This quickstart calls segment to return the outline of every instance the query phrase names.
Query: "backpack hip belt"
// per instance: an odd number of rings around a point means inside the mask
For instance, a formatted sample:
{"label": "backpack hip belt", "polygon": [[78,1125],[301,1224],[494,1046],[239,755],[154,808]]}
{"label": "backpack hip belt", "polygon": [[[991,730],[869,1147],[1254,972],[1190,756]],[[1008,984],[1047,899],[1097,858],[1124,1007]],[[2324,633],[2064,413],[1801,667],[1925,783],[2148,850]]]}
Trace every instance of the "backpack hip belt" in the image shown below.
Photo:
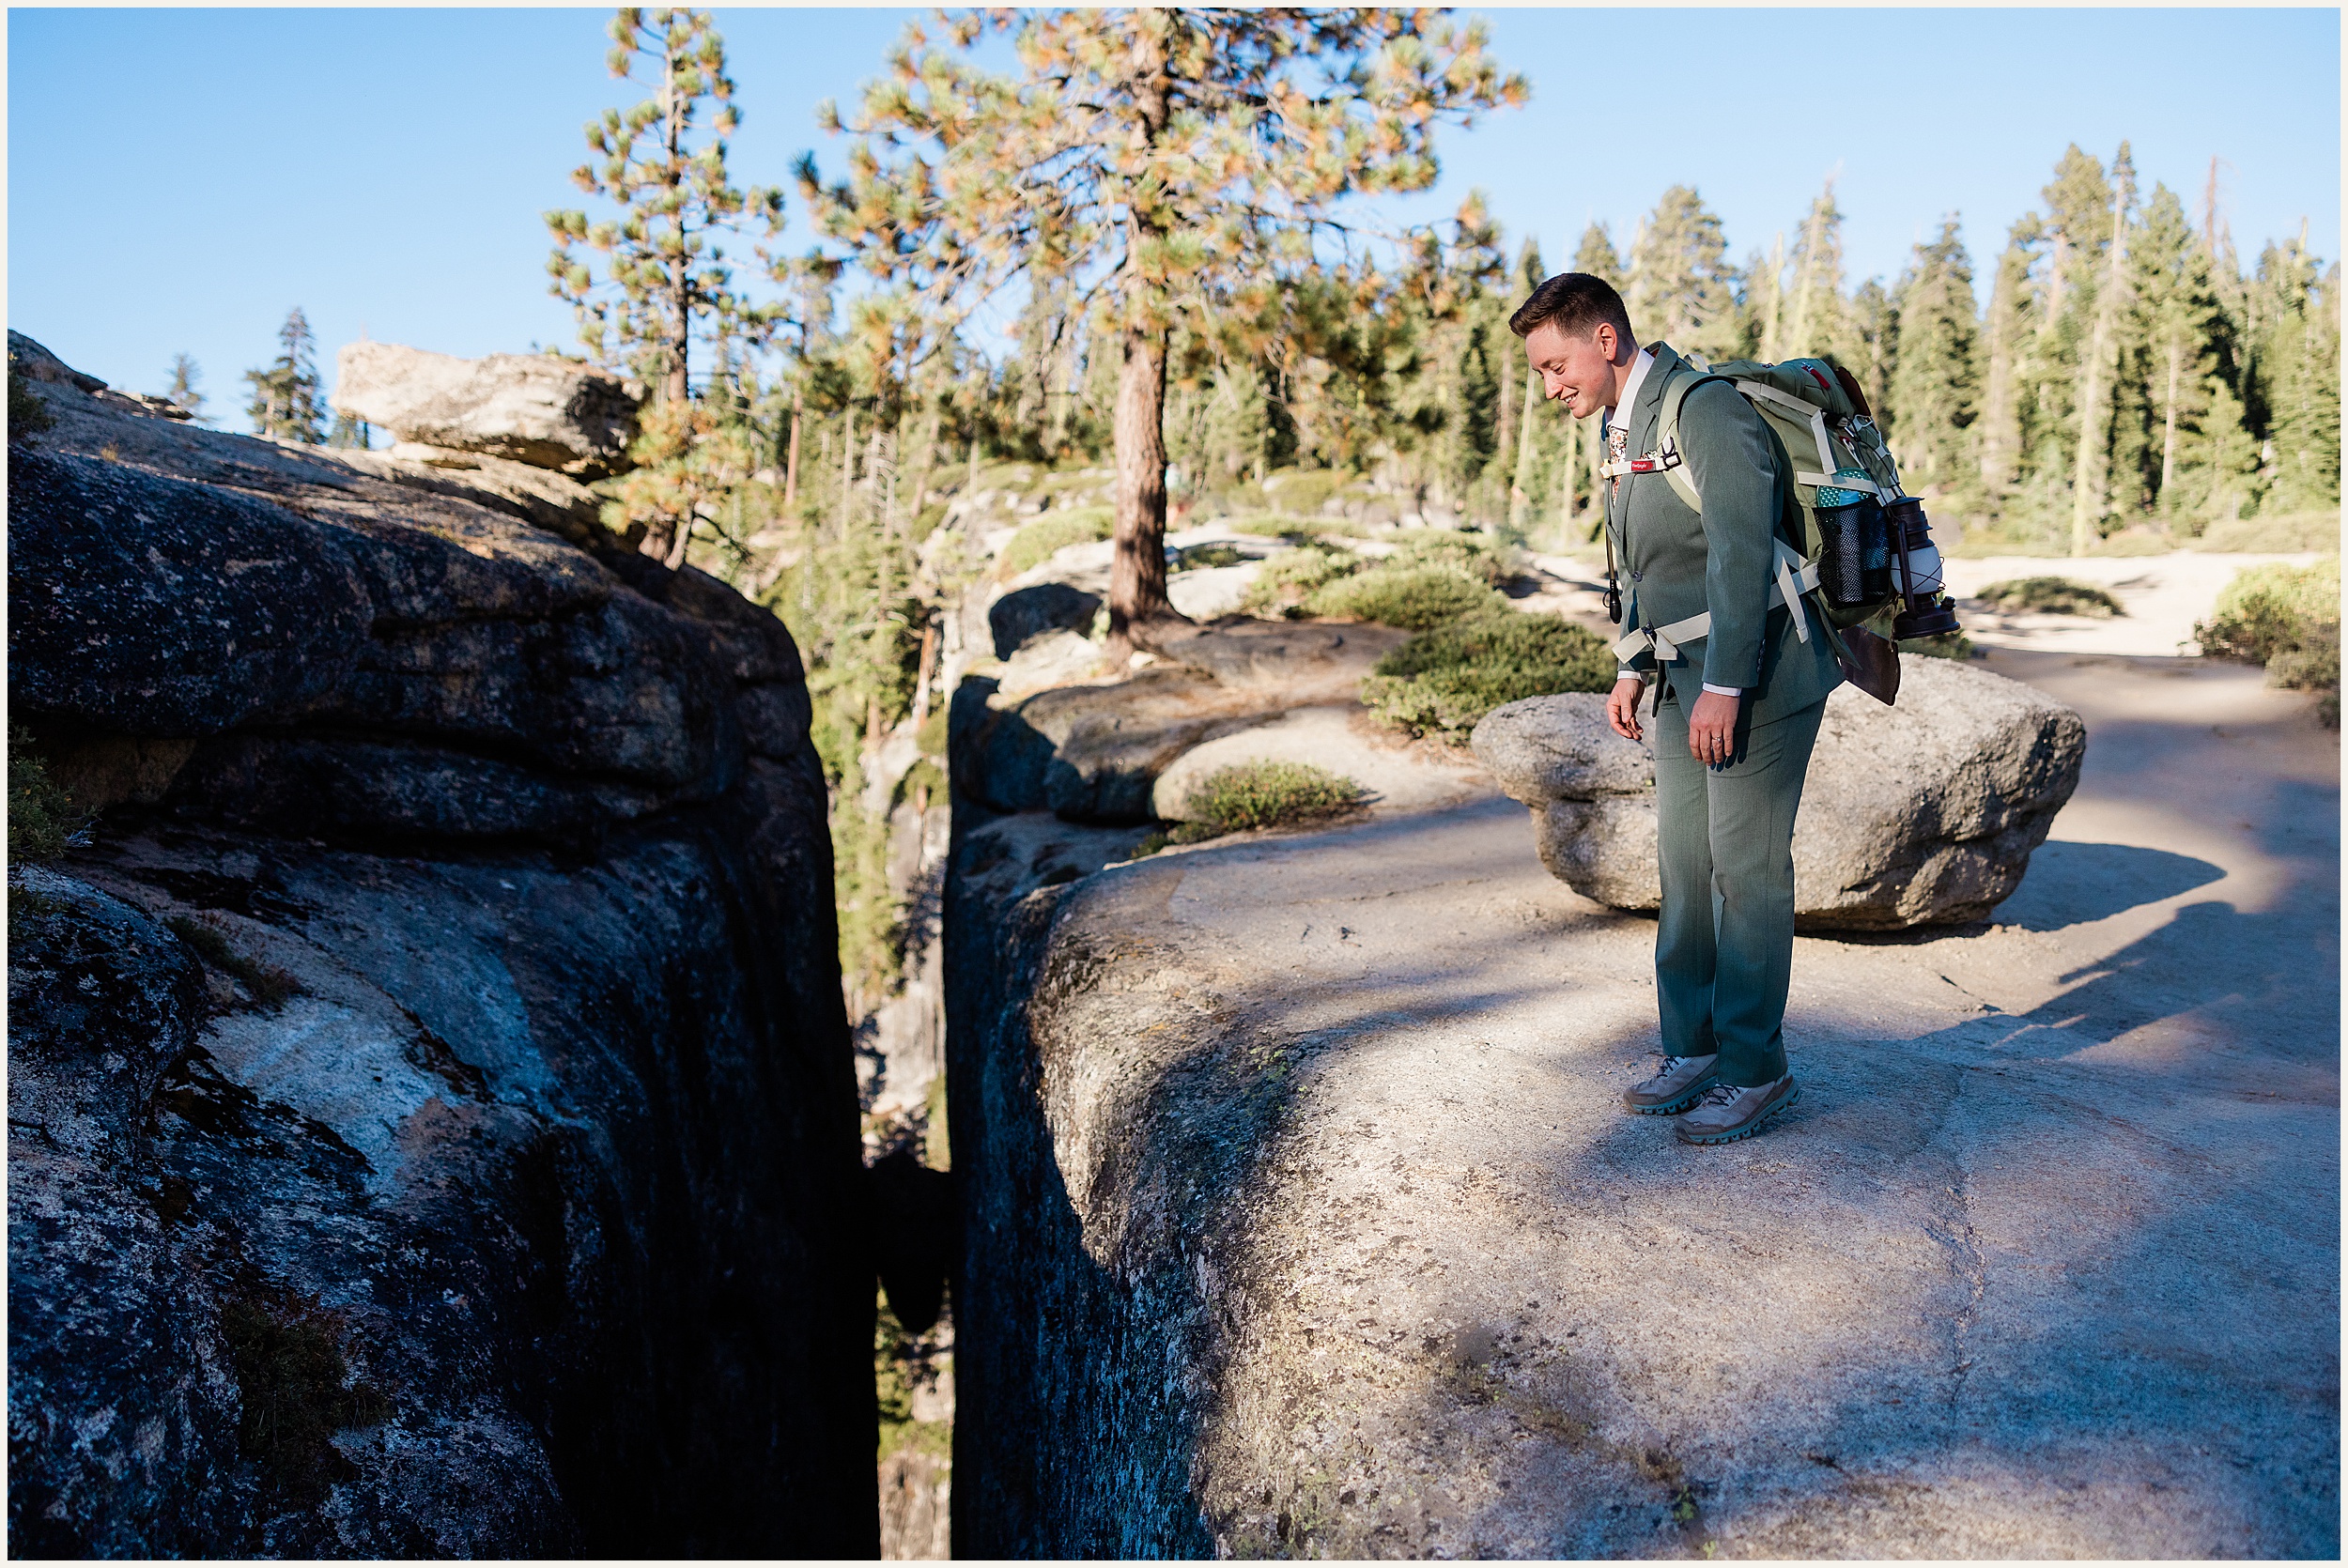
{"label": "backpack hip belt", "polygon": [[[1694,641],[1708,636],[1711,621],[1708,611],[1659,627],[1634,629],[1612,645],[1618,664],[1625,664],[1641,653],[1652,652],[1660,663],[1676,662],[1681,655],[1680,644]],[[1801,595],[1817,588],[1819,577],[1817,564],[1804,561],[1782,539],[1774,540],[1777,595],[1792,614],[1794,629],[1801,641],[1809,641],[1809,628],[1801,608]]]}

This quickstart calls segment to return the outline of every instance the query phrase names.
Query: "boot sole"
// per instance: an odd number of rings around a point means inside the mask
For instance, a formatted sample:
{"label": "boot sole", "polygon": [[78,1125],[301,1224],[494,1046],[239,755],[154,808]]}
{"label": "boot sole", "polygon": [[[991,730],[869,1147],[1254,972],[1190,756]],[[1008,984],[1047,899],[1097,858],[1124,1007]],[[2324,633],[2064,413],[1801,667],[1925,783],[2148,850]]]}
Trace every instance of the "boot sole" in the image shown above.
{"label": "boot sole", "polygon": [[1711,1079],[1694,1084],[1681,1097],[1672,1101],[1649,1105],[1641,1105],[1625,1102],[1626,1108],[1635,1114],[1649,1115],[1677,1115],[1691,1108],[1701,1097],[1705,1089],[1710,1085]]}
{"label": "boot sole", "polygon": [[1714,1145],[1740,1140],[1753,1135],[1759,1131],[1775,1116],[1798,1101],[1800,1091],[1798,1084],[1788,1095],[1741,1128],[1725,1132],[1709,1134],[1692,1134],[1676,1130],[1682,1142],[1698,1145]]}

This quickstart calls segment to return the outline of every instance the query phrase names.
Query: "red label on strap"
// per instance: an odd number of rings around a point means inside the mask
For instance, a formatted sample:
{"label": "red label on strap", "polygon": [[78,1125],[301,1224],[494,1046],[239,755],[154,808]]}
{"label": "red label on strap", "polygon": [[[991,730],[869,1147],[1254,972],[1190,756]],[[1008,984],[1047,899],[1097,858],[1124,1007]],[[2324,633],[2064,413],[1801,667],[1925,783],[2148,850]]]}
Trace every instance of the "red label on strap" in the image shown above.
{"label": "red label on strap", "polygon": [[1639,458],[1631,460],[1630,469],[1633,473],[1646,473],[1656,471],[1658,466],[1652,459]]}
{"label": "red label on strap", "polygon": [[1805,367],[1810,375],[1816,380],[1822,389],[1831,392],[1832,388],[1824,375],[1814,366]]}

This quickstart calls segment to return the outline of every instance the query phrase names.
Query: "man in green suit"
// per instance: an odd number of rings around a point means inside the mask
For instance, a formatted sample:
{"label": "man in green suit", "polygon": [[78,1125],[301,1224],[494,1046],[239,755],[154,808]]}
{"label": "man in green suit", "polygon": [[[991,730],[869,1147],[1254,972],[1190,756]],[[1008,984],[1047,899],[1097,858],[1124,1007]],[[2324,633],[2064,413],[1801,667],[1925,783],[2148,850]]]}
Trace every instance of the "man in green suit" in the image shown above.
{"label": "man in green suit", "polygon": [[[1651,684],[1661,897],[1655,958],[1664,1060],[1661,1072],[1624,1093],[1630,1111],[1679,1115],[1675,1130],[1688,1143],[1721,1144],[1753,1134],[1798,1096],[1782,1038],[1793,943],[1792,829],[1826,697],[1842,678],[1822,621],[1781,568],[1795,501],[1785,450],[1733,385],[1719,379],[1693,385],[1680,409],[1676,450],[1657,450],[1665,390],[1700,371],[1664,344],[1640,348],[1618,293],[1595,275],[1568,273],[1545,280],[1510,318],[1547,392],[1579,419],[1604,414],[1606,529],[1624,575],[1618,680],[1607,701],[1610,724],[1628,739],[1644,738],[1638,710]],[[1701,511],[1685,500],[1667,471],[1678,466],[1701,500]]]}

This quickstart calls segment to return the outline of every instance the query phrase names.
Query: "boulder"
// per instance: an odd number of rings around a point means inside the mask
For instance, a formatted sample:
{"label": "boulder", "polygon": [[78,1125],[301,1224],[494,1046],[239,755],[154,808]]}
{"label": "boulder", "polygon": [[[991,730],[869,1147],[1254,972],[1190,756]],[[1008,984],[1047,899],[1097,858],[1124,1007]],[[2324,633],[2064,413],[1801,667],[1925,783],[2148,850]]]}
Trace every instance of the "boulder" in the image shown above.
{"label": "boulder", "polygon": [[[1798,928],[1808,930],[1888,930],[1980,920],[2017,887],[2034,851],[2078,784],[2086,736],[2079,715],[2029,686],[1946,660],[1914,657],[1907,662],[1899,703],[1889,709],[1846,684],[1830,696],[1794,835]],[[1526,699],[1495,709],[1475,727],[1471,745],[1508,795],[1533,808],[1538,854],[1552,873],[1586,897],[1618,909],[1653,910],[1659,903],[1652,752],[1612,732],[1599,694],[1568,694]]]}
{"label": "boulder", "polygon": [[987,620],[996,658],[1009,661],[1028,644],[1058,630],[1083,632],[1089,628],[1103,604],[1103,598],[1065,582],[1048,581],[1007,592],[987,608]]}
{"label": "boulder", "polygon": [[798,653],[782,623],[713,579],[616,548],[576,548],[471,476],[127,416],[67,378],[38,383],[58,423],[11,461],[8,491],[9,716],[94,827],[55,869],[20,869],[9,895],[9,1539],[42,1557],[873,1556],[877,1545],[872,1363],[873,1288],[853,1063],[837,963],[825,792]]}
{"label": "boulder", "polygon": [[1116,682],[1061,685],[1025,695],[996,676],[970,676],[954,694],[950,724],[950,758],[955,787],[963,796],[1001,811],[1050,809],[1072,821],[1135,823],[1152,818],[1152,791],[1160,776],[1184,753],[1204,743],[1266,723],[1304,705],[1351,704],[1371,664],[1408,635],[1381,626],[1295,624],[1252,622],[1179,630],[1160,638],[1161,662]]}
{"label": "boulder", "polygon": [[[389,344],[363,342],[340,349],[332,407],[390,430],[400,442],[446,453],[484,453],[591,479],[626,468],[626,449],[634,435],[641,392],[610,371],[552,356],[496,354],[475,361]],[[447,461],[427,452],[425,462]]]}
{"label": "boulder", "polygon": [[29,382],[71,389],[116,413],[187,422],[194,418],[191,410],[163,397],[112,389],[101,379],[71,368],[39,343],[12,330],[8,332],[9,369]]}

